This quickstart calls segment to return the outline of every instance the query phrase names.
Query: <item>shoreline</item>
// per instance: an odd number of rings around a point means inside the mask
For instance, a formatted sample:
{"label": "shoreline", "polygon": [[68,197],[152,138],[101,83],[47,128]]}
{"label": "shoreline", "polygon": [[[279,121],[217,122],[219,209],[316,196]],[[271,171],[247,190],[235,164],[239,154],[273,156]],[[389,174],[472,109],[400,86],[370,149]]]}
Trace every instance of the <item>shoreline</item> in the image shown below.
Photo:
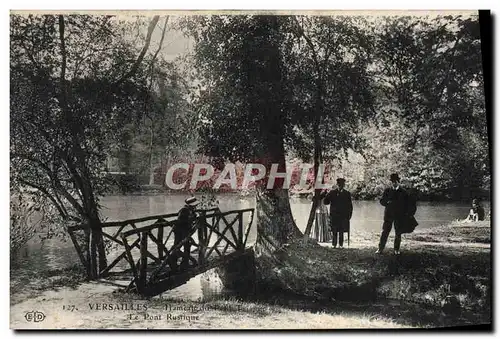
{"label": "shoreline", "polygon": [[[155,191],[143,190],[145,191],[133,191],[122,194],[124,193],[115,192],[107,194],[101,197],[116,197],[139,196],[188,196],[192,195],[199,196],[207,195],[222,196],[234,196],[243,199],[255,199],[255,193],[251,192],[247,193],[235,192],[200,192],[178,191],[169,190]],[[446,198],[432,199],[420,198],[417,202],[432,203],[447,203],[470,204],[470,200],[460,199],[452,199]],[[289,199],[308,201],[312,201],[310,197],[307,196],[312,194],[310,193],[291,193],[290,191]],[[367,198],[355,198],[353,195],[353,201],[378,201],[381,197]],[[482,202],[487,204],[491,204],[491,199],[483,199]]]}

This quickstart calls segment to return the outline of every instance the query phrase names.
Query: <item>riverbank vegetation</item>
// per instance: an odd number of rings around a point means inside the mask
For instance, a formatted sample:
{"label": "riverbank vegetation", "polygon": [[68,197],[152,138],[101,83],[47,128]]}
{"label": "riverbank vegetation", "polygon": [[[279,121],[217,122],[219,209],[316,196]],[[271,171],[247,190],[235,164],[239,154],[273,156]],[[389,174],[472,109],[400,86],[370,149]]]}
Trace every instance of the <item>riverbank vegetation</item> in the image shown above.
{"label": "riverbank vegetation", "polygon": [[[11,300],[13,323],[25,326],[20,309],[47,310],[49,325],[58,328],[120,328],[124,327],[139,328],[318,328],[427,327],[490,323],[491,273],[490,248],[491,233],[489,221],[469,224],[453,223],[432,229],[419,230],[403,239],[402,254],[396,257],[390,253],[390,242],[386,254],[379,256],[374,254],[378,237],[377,233],[357,232],[351,234],[351,248],[333,249],[323,243],[321,252],[315,249],[313,258],[303,243],[292,244],[281,251],[279,255],[287,258],[273,264],[274,278],[286,281],[273,285],[279,288],[273,291],[269,280],[258,284],[260,291],[254,295],[234,297],[229,294],[210,295],[199,300],[169,297],[169,292],[149,300],[141,299],[135,295],[117,292],[117,287],[84,281],[84,272],[75,268],[51,272],[39,277],[15,277],[11,284]],[[147,304],[149,314],[164,314],[163,320],[148,322],[127,319],[124,312],[88,311],[89,295],[92,303],[119,304]],[[65,317],[53,317],[50,312],[54,312],[67,303],[76,305],[78,311],[65,313]],[[166,313],[178,316],[198,316],[197,320],[177,322],[165,320]],[[176,311],[165,312],[165,305]]]}
{"label": "riverbank vegetation", "polygon": [[[107,174],[108,158],[130,148],[129,140],[136,130],[150,134],[149,158],[154,153],[153,140],[161,145],[174,143],[158,136],[153,126],[165,130],[170,119],[169,115],[175,110],[177,124],[184,121],[178,112],[186,113],[182,81],[177,67],[159,54],[168,26],[168,18],[153,17],[147,20],[140,18],[133,23],[113,16],[97,15],[36,15],[12,14],[10,24],[10,85],[11,135],[10,144],[11,164],[10,179],[11,195],[35,196],[38,210],[50,205],[45,211],[51,222],[42,223],[54,233],[64,233],[68,225],[85,222],[89,227],[85,233],[83,250],[87,255],[86,269],[89,276],[96,278],[107,263],[102,231],[99,199],[114,182]],[[161,37],[152,49],[152,34],[159,31]],[[124,162],[129,163],[129,157],[124,155]]]}
{"label": "riverbank vegetation", "polygon": [[260,265],[266,266],[261,271],[269,273],[262,278],[266,287],[274,285],[278,289],[323,300],[347,300],[372,301],[380,297],[430,304],[440,308],[452,298],[458,307],[453,311],[468,310],[489,314],[490,308],[489,303],[491,295],[490,225],[488,221],[473,224],[454,223],[437,228],[421,230],[404,237],[401,256],[392,255],[389,243],[386,253],[379,256],[374,254],[378,243],[378,234],[356,231],[351,234],[351,248],[333,249],[328,244],[319,251],[316,246],[305,245],[301,242],[295,242],[274,253],[276,261],[261,260]]}

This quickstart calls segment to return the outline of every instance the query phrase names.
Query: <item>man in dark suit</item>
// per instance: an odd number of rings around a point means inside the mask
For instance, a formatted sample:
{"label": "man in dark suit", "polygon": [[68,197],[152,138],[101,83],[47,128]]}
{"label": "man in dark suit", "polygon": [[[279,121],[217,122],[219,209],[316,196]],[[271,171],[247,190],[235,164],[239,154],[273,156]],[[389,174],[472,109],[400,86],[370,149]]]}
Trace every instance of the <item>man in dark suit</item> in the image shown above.
{"label": "man in dark suit", "polygon": [[352,216],[353,208],[350,192],[344,189],[345,185],[345,179],[341,178],[337,178],[337,188],[325,194],[323,202],[326,205],[330,204],[330,225],[332,232],[332,244],[335,249],[337,245],[337,237],[338,239],[339,248],[343,248],[344,232],[350,232],[350,220]]}
{"label": "man in dark suit", "polygon": [[416,210],[416,202],[413,196],[408,193],[400,184],[400,179],[398,173],[394,173],[390,175],[391,186],[384,191],[380,203],[385,207],[384,216],[383,229],[380,238],[379,246],[376,253],[381,254],[384,249],[393,224],[395,229],[394,250],[394,254],[400,255],[401,233],[411,233],[418,223],[416,221],[414,217]]}
{"label": "man in dark suit", "polygon": [[[173,230],[174,236],[174,242],[173,246],[179,245],[184,239],[190,235],[193,228],[196,217],[195,209],[198,203],[197,199],[194,197],[190,197],[185,200],[185,204],[179,211],[178,218]],[[177,261],[180,256],[182,260],[180,267],[181,269],[185,269],[189,266],[189,261],[191,245],[190,239],[183,244],[183,251],[179,250],[172,254],[172,263],[171,267],[175,272],[179,269]]]}

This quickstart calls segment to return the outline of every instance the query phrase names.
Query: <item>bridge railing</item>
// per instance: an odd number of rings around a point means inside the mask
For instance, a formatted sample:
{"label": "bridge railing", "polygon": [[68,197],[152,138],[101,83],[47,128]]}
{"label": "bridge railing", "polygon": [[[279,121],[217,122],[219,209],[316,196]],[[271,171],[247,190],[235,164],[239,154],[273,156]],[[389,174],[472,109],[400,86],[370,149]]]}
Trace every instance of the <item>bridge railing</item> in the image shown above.
{"label": "bridge railing", "polygon": [[[240,253],[244,251],[254,216],[254,209],[245,209],[225,212],[215,211],[201,211],[195,221],[188,235],[183,239],[175,243],[172,235],[176,220],[156,222],[148,226],[132,229],[121,233],[121,238],[133,276],[130,287],[134,286],[141,293],[151,286],[162,284],[173,277],[191,270],[202,269],[216,263],[232,253]],[[188,265],[179,270],[178,260],[188,258]],[[187,254],[182,252],[183,246],[189,242],[192,250]],[[245,226],[244,219],[245,214],[249,216],[249,222]],[[134,252],[134,247],[138,247],[139,251]]]}
{"label": "bridge railing", "polygon": [[[150,216],[119,221],[106,222],[102,223],[102,232],[103,236],[108,242],[109,247],[114,247],[116,249],[107,253],[107,266],[100,269],[99,276],[103,277],[113,271],[119,269],[122,271],[130,268],[131,264],[121,236],[122,233],[133,230],[154,225],[164,225],[167,227],[178,218],[178,213],[169,213],[160,215]],[[88,268],[90,260],[88,251],[84,250],[84,246],[88,241],[88,235],[89,225],[85,224],[82,224],[68,227],[68,233],[83,267]],[[197,210],[197,213],[212,213],[220,210],[217,208],[202,210]],[[140,250],[140,246],[139,241],[130,243],[129,248]],[[163,239],[164,228],[159,229],[159,237]]]}

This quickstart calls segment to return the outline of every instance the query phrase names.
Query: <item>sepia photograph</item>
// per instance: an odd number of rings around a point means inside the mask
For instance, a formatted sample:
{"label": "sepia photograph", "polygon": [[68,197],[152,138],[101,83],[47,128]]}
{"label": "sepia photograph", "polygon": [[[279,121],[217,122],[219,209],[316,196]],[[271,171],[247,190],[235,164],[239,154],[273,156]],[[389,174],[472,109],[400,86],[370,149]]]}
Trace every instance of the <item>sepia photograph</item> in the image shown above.
{"label": "sepia photograph", "polygon": [[257,11],[253,10],[181,11],[88,10],[64,11],[11,10],[9,14],[10,329],[249,330],[447,329],[492,331],[492,257],[491,253],[492,141],[492,22],[490,10]]}

